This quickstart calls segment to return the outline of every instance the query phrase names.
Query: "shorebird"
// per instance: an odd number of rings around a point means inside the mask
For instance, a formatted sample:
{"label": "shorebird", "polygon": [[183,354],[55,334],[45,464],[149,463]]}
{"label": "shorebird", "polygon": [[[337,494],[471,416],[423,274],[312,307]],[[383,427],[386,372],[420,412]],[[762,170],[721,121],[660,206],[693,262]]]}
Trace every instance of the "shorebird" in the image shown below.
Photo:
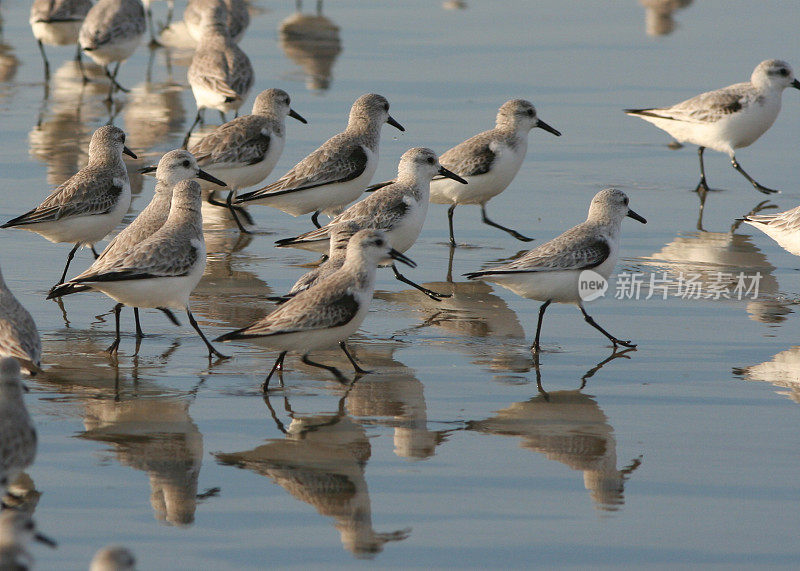
{"label": "shorebird", "polygon": [[135,557],[131,551],[127,548],[122,546],[108,546],[97,551],[90,564],[89,571],[135,571],[136,561]]}
{"label": "shorebird", "polygon": [[351,108],[347,127],[345,131],[331,138],[295,166],[278,180],[260,189],[241,195],[236,199],[235,204],[243,204],[250,202],[271,206],[295,216],[313,212],[312,221],[319,228],[318,216],[321,212],[334,215],[360,195],[369,183],[377,167],[381,126],[387,123],[402,131],[406,130],[389,113],[389,103],[382,95],[366,94],[358,98]]}
{"label": "shorebird", "polygon": [[[154,172],[157,181],[153,197],[147,207],[109,243],[92,266],[98,272],[115,266],[119,260],[125,257],[129,251],[154,234],[165,224],[169,215],[174,187],[181,181],[197,178],[209,181],[221,186],[225,186],[224,182],[216,178],[199,168],[194,157],[189,151],[178,149],[166,153],[160,160],[157,166],[144,167],[140,172],[147,173]],[[67,289],[62,289],[62,295],[91,290],[93,286],[73,284]],[[141,328],[138,307],[134,307],[137,340],[144,336]],[[173,313],[167,307],[159,308],[176,325],[180,325]]]}
{"label": "shorebird", "polygon": [[[81,48],[99,65],[103,66],[110,81],[108,100],[110,101],[115,87],[123,91],[128,91],[118,83],[116,78],[121,62],[129,58],[137,48],[146,29],[144,9],[141,0],[99,0],[88,13],[80,30],[79,41]],[[116,62],[115,70],[112,75],[109,65]]]}
{"label": "shorebird", "polygon": [[306,290],[314,284],[330,275],[342,267],[345,261],[349,241],[355,233],[362,229],[361,225],[356,221],[348,221],[336,225],[330,229],[328,258],[315,268],[300,277],[286,294],[282,296],[267,297],[269,300],[283,303],[300,292]]}
{"label": "shorebird", "polygon": [[456,246],[453,229],[453,215],[458,204],[480,204],[482,221],[486,224],[504,231],[521,241],[531,241],[532,239],[489,219],[486,213],[486,203],[506,189],[518,172],[526,155],[529,132],[534,128],[540,128],[559,137],[560,132],[538,118],[535,107],[528,101],[516,98],[503,103],[497,114],[495,128],[481,133],[470,138],[445,152],[439,159],[442,165],[467,180],[469,184],[465,186],[444,178],[436,178],[431,182],[430,199],[432,203],[449,205],[448,218],[451,246]]}
{"label": "shorebird", "polygon": [[223,5],[216,5],[212,8],[202,12],[202,38],[196,50],[186,75],[198,108],[196,117],[185,139],[186,144],[193,129],[202,120],[204,108],[218,109],[224,121],[224,114],[229,111],[237,111],[247,97],[254,82],[254,71],[249,58],[232,39],[224,20],[227,10]]}
{"label": "shorebird", "polygon": [[350,354],[345,343],[346,339],[358,329],[367,314],[369,305],[373,297],[377,264],[388,257],[414,267],[415,263],[392,247],[387,235],[379,230],[361,230],[350,239],[345,262],[339,270],[293,297],[263,318],[246,327],[220,336],[215,341],[247,340],[253,339],[271,348],[279,350],[280,354],[262,385],[262,391],[267,392],[270,379],[277,369],[282,369],[284,358],[289,351],[302,353],[302,363],[330,371],[341,383],[346,381],[340,371],[334,367],[312,361],[307,357],[311,351],[338,343],[358,374],[366,373]]}
{"label": "shorebird", "polygon": [[[410,149],[400,158],[397,180],[352,206],[334,218],[328,225],[293,238],[279,240],[275,243],[280,246],[295,246],[325,252],[329,250],[331,230],[341,224],[354,223],[360,228],[380,229],[386,232],[393,247],[400,252],[405,252],[415,243],[422,229],[428,211],[430,182],[434,176],[444,176],[464,185],[467,181],[440,165],[436,154],[430,149],[420,147]],[[395,265],[391,264],[395,277],[399,280],[412,286],[434,299],[439,299],[441,295],[419,285],[402,275]]]}
{"label": "shorebird", "polygon": [[707,192],[709,188],[706,181],[703,158],[704,149],[709,148],[729,155],[732,166],[750,182],[756,190],[766,194],[779,192],[757,183],[740,165],[735,156],[736,149],[749,146],[770,128],[779,114],[783,90],[788,87],[800,88],[800,81],[796,80],[789,64],[780,60],[765,60],[756,67],[751,76],[750,82],[738,83],[717,90],[704,93],[669,107],[642,109],[626,109],[625,113],[642,118],[668,133],[680,143],[690,143],[698,145],[701,177],[695,192]]}
{"label": "shorebird", "polygon": [[63,282],[73,257],[80,246],[88,245],[97,259],[98,255],[93,245],[111,232],[121,221],[130,206],[131,190],[126,167],[122,158],[123,153],[137,159],[135,154],[125,146],[125,133],[120,129],[110,124],[95,130],[89,145],[89,157],[88,164],[55,190],[36,208],[3,224],[0,228],[16,227],[35,232],[55,243],[74,243],[59,283]]}
{"label": "shorebird", "polygon": [[634,343],[617,339],[597,324],[584,309],[580,281],[588,279],[584,271],[591,270],[590,277],[607,280],[616,263],[619,247],[621,224],[625,217],[630,217],[643,223],[647,221],[628,207],[629,199],[622,191],[612,188],[599,191],[591,201],[586,221],[576,226],[509,263],[488,269],[464,274],[470,279],[481,279],[497,283],[523,297],[544,302],[540,307],[535,340],[530,350],[535,353],[540,352],[540,332],[545,311],[552,301],[576,304],[589,324],[601,332],[616,346],[635,347]]}
{"label": "shorebird", "polygon": [[0,569],[7,570],[28,570],[34,567],[33,557],[27,550],[28,544],[33,540],[40,542],[52,548],[58,546],[55,541],[38,531],[31,514],[13,509],[9,509],[0,512]]}
{"label": "shorebird", "polygon": [[222,20],[234,42],[239,43],[250,22],[250,18],[248,6],[246,0],[190,0],[184,10],[183,17],[188,33],[196,43],[200,43],[202,39],[202,20],[203,12],[214,10],[216,6],[221,5],[225,11]]}
{"label": "shorebird", "polygon": [[91,0],[34,0],[31,6],[29,21],[33,34],[36,39],[43,59],[45,80],[49,80],[50,74],[49,64],[45,51],[44,45],[52,45],[57,46],[76,45],[75,61],[81,62],[81,48],[78,40],[80,29],[85,18],[92,6]]}
{"label": "shorebird", "polygon": [[748,215],[743,218],[744,222],[760,230],[777,242],[783,248],[792,254],[800,256],[800,206],[780,213],[772,214],[756,214]]}
{"label": "shorebird", "polygon": [[[263,181],[273,170],[283,151],[285,139],[285,119],[287,115],[303,123],[308,122],[290,107],[290,96],[282,89],[267,89],[258,95],[253,104],[252,114],[239,117],[222,125],[189,147],[200,165],[212,174],[224,180],[234,197],[238,189],[255,185]],[[215,187],[200,183],[204,191],[211,190],[206,201],[217,206],[229,206],[215,199]],[[240,230],[247,232],[237,215],[237,209],[232,208],[231,213]],[[248,223],[252,223],[247,212],[239,207]]]}
{"label": "shorebird", "polygon": [[16,478],[22,472],[34,462],[37,449],[37,433],[24,402],[23,394],[27,389],[20,380],[20,365],[14,357],[2,357],[0,361],[0,444],[0,497],[4,494],[9,486]]}
{"label": "shorebird", "polygon": [[107,351],[112,354],[116,352],[120,342],[119,316],[122,306],[184,309],[191,324],[208,348],[209,356],[225,357],[214,348],[199,328],[189,308],[189,296],[201,278],[206,264],[206,252],[202,229],[201,194],[199,184],[191,180],[184,180],[175,185],[169,215],[163,226],[151,236],[140,243],[110,265],[100,264],[94,265],[68,282],[53,289],[48,295],[48,299],[73,293],[76,285],[86,284],[117,301],[115,308],[116,338]]}
{"label": "shorebird", "polygon": [[0,272],[0,357],[13,357],[19,362],[21,367],[26,374],[35,375],[40,369],[41,347],[41,340],[35,323],[29,312],[24,308],[9,289]]}

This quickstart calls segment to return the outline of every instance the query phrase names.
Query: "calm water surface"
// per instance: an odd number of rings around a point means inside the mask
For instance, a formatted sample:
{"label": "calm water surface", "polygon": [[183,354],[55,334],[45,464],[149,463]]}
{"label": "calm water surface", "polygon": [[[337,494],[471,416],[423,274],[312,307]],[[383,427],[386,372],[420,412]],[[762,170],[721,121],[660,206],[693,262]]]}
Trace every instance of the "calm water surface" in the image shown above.
{"label": "calm water surface", "polygon": [[[583,219],[592,194],[612,183],[625,190],[648,225],[625,220],[619,274],[656,276],[669,284],[650,298],[613,299],[620,279],[588,311],[611,332],[639,343],[638,349],[617,356],[572,306],[552,306],[545,322],[539,375],[528,352],[539,304],[492,285],[465,282],[461,274],[524,250],[526,245],[480,223],[477,207],[456,209],[458,248],[450,259],[445,208],[434,204],[419,242],[408,252],[420,265],[407,275],[454,295],[438,304],[381,273],[372,312],[351,345],[371,373],[348,390],[291,357],[284,388],[263,399],[257,388],[276,355],[244,343],[224,347],[235,359],[209,364],[202,344],[188,327],[174,328],[158,312],[144,311],[145,338],[136,357],[130,311],[117,363],[102,352],[113,339],[112,302],[98,293],[66,298],[63,310],[43,297],[58,276],[69,248],[19,230],[3,231],[0,261],[6,280],[37,321],[44,341],[46,373],[30,383],[28,402],[40,430],[39,456],[29,473],[41,495],[35,513],[39,527],[61,543],[57,551],[32,548],[42,569],[83,569],[99,546],[120,542],[134,549],[142,569],[379,567],[798,567],[800,391],[799,260],[747,226],[730,233],[735,220],[764,199],[715,152],[705,154],[711,192],[699,222],[695,149],[669,150],[669,136],[620,110],[674,103],[704,90],[746,80],[759,60],[782,57],[800,68],[799,6],[785,1],[688,0],[671,16],[643,7],[659,2],[467,1],[464,9],[449,10],[440,2],[325,2],[324,15],[339,28],[338,38],[319,45],[282,40],[278,26],[294,14],[294,2],[259,1],[242,45],[257,70],[254,91],[283,87],[309,125],[287,121],[287,146],[272,179],[343,127],[351,101],[369,90],[386,95],[406,134],[385,127],[377,181],[393,176],[401,152],[420,144],[440,151],[492,125],[497,107],[512,96],[533,100],[541,118],[563,132],[561,139],[537,129],[531,133],[528,157],[510,189],[489,204],[490,216],[542,242]],[[0,53],[2,221],[30,208],[85,163],[89,133],[108,120],[104,83],[81,88],[69,48],[48,48],[53,72],[47,99],[38,51],[28,27],[28,2],[3,2]],[[225,221],[208,220],[209,261],[205,277],[193,296],[193,310],[210,336],[244,325],[270,309],[263,297],[287,290],[313,255],[272,247],[274,239],[305,231],[310,223],[261,206],[252,208],[261,233],[240,240]],[[133,90],[118,97],[114,123],[124,128],[141,165],[178,146],[196,110],[185,76],[191,50],[142,48],[123,66],[118,80]],[[800,203],[797,162],[800,92],[789,89],[777,125],[737,158],[757,180],[784,191],[771,199],[782,211]],[[757,300],[681,298],[678,280],[691,275],[706,288],[719,283],[718,273],[762,275]],[[134,176],[133,217],[150,199],[153,183]],[[343,356],[334,350],[316,357],[347,369]],[[74,261],[75,274],[92,261],[84,250]],[[164,3],[154,3],[157,19],[164,18]]]}

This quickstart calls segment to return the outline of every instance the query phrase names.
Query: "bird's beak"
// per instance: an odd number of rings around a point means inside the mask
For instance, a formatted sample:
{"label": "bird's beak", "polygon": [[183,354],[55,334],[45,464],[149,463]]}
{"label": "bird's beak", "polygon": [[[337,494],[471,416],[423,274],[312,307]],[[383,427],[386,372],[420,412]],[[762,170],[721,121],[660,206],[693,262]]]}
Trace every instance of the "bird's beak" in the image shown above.
{"label": "bird's beak", "polygon": [[143,174],[147,174],[152,173],[157,171],[157,165],[151,165],[149,166],[143,167],[139,169],[139,173]]}
{"label": "bird's beak", "polygon": [[224,182],[201,169],[198,170],[197,178],[211,182],[224,187],[228,184]]}
{"label": "bird's beak", "polygon": [[405,131],[405,128],[392,117],[390,115],[387,120],[387,123],[394,127],[403,132]]}
{"label": "bird's beak", "polygon": [[393,259],[403,263],[413,268],[414,268],[418,265],[415,262],[400,252],[392,248],[389,252],[389,257]]}
{"label": "bird's beak", "polygon": [[441,165],[438,171],[438,174],[456,181],[463,184],[468,184],[467,180],[466,180],[458,175],[442,166]]}
{"label": "bird's beak", "polygon": [[138,159],[137,155],[130,150],[127,146],[123,146],[123,153],[135,159]]}
{"label": "bird's beak", "polygon": [[55,540],[39,532],[34,534],[34,539],[52,548],[56,548],[58,544]]}
{"label": "bird's beak", "polygon": [[627,215],[627,216],[632,218],[646,225],[647,221],[647,220],[632,210],[629,209]]}
{"label": "bird's beak", "polygon": [[796,79],[792,82],[791,86],[797,89],[800,89],[800,80]]}
{"label": "bird's beak", "polygon": [[292,109],[290,108],[288,115],[293,118],[301,122],[302,123],[307,124],[307,120],[304,118],[299,114]]}
{"label": "bird's beak", "polygon": [[537,127],[540,128],[557,136],[561,136],[561,132],[552,127],[548,124],[541,120],[538,120]]}

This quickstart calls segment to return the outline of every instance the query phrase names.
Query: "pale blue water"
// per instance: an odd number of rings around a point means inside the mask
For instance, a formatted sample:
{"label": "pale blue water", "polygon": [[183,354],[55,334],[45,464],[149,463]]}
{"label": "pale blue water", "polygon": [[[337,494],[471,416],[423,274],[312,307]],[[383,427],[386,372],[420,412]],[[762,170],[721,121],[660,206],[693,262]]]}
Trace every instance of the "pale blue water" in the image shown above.
{"label": "pale blue water", "polygon": [[[84,569],[99,546],[123,542],[136,553],[142,569],[226,569],[354,567],[796,567],[800,561],[797,504],[799,393],[798,259],[747,226],[729,236],[730,225],[764,198],[730,167],[724,154],[705,153],[711,192],[698,233],[696,149],[669,150],[669,136],[620,110],[674,103],[702,91],[746,80],[761,59],[782,58],[800,68],[799,8],[791,2],[700,1],[675,12],[672,34],[647,36],[644,7],[636,2],[470,2],[464,10],[444,10],[440,2],[328,2],[323,13],[340,28],[340,51],[315,88],[279,45],[278,25],[293,13],[294,2],[262,2],[242,43],[256,70],[255,92],[274,86],[286,89],[308,125],[287,121],[287,146],[272,179],[343,127],[351,101],[368,91],[385,94],[406,134],[384,127],[378,181],[393,176],[401,152],[421,144],[440,151],[492,125],[497,107],[512,96],[531,99],[541,118],[564,133],[559,139],[538,129],[531,133],[528,156],[514,184],[487,207],[491,217],[542,242],[584,219],[590,197],[603,186],[619,185],[648,224],[625,220],[618,271],[701,276],[707,288],[715,272],[763,274],[759,300],[698,300],[679,297],[615,300],[612,290],[588,310],[609,331],[639,343],[639,348],[607,363],[581,386],[581,378],[612,352],[572,306],[552,306],[545,317],[540,373],[549,401],[539,394],[529,351],[539,304],[492,285],[463,283],[462,273],[526,249],[526,245],[481,223],[476,207],[456,209],[456,249],[449,285],[446,208],[433,204],[421,239],[408,253],[420,264],[408,276],[457,295],[438,305],[381,273],[372,312],[352,345],[366,368],[377,370],[346,391],[326,374],[287,359],[286,388],[264,401],[257,388],[276,355],[246,344],[223,347],[236,358],[209,367],[202,344],[187,326],[176,329],[154,311],[142,315],[147,336],[135,358],[130,311],[125,311],[118,367],[101,351],[113,340],[112,302],[97,293],[64,300],[70,327],[45,293],[58,276],[69,248],[19,230],[3,230],[0,258],[5,279],[34,316],[44,339],[46,374],[30,383],[28,402],[40,432],[39,456],[29,472],[42,496],[34,514],[40,528],[60,542],[58,550],[31,547],[40,569]],[[2,62],[18,63],[0,84],[2,192],[0,219],[5,220],[32,207],[83,163],[89,134],[108,119],[104,85],[71,90],[69,48],[48,48],[54,77],[45,103],[40,56],[27,24],[28,2],[3,3]],[[234,232],[210,229],[208,274],[193,297],[193,310],[210,337],[244,325],[269,309],[263,297],[287,290],[313,255],[273,248],[272,240],[307,230],[309,220],[254,206],[252,212],[264,232],[238,244]],[[149,52],[143,45],[119,74],[121,84],[135,87],[115,121],[147,164],[179,144],[196,110],[185,81],[186,53],[173,53],[171,80],[164,50],[156,50],[149,98],[144,83]],[[771,201],[783,211],[800,203],[796,155],[800,117],[800,92],[789,89],[777,124],[754,145],[737,153],[742,166],[763,184],[784,190]],[[148,202],[153,182],[133,180],[139,190],[130,217]],[[333,351],[316,356],[347,370],[345,358]],[[84,250],[74,261],[75,274],[91,262]],[[166,8],[155,2],[156,20]]]}

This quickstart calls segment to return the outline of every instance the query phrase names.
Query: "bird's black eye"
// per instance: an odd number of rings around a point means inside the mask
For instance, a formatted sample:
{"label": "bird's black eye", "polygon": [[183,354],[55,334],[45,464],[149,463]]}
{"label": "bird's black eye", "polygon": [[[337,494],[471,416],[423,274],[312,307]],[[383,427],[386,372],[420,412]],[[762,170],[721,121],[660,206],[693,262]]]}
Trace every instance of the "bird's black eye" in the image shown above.
{"label": "bird's black eye", "polygon": [[629,200],[626,196],[623,200],[623,204],[627,206],[629,204]]}
{"label": "bird's black eye", "polygon": [[427,163],[432,165],[433,163],[434,165],[435,161],[433,157],[428,157],[427,159]]}
{"label": "bird's black eye", "polygon": [[34,525],[33,522],[29,521],[25,524],[24,528],[28,530],[32,530],[34,529]]}
{"label": "bird's black eye", "polygon": [[387,103],[385,104],[384,105],[384,110],[388,112],[389,110],[389,104]]}
{"label": "bird's black eye", "polygon": [[384,245],[384,240],[382,239],[377,239],[375,243],[378,247],[383,247]]}
{"label": "bird's black eye", "polygon": [[188,168],[190,165],[190,163],[188,159],[187,159],[182,162],[183,167]]}
{"label": "bird's black eye", "polygon": [[784,68],[779,69],[779,73],[780,75],[785,77],[789,75],[789,73],[788,69]]}
{"label": "bird's black eye", "polygon": [[532,117],[534,114],[534,110],[532,109],[528,109],[527,111],[527,115]]}

